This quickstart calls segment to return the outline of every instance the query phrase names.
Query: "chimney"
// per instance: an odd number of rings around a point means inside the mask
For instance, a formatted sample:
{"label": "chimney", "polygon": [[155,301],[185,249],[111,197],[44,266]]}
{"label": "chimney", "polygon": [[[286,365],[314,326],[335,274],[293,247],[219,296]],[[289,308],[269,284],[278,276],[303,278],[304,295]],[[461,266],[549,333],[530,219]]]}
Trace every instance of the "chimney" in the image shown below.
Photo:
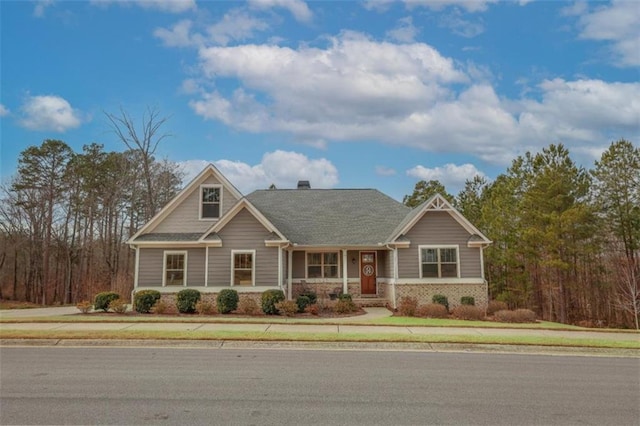
{"label": "chimney", "polygon": [[299,180],[297,184],[297,189],[309,189],[311,188],[310,183],[308,180]]}

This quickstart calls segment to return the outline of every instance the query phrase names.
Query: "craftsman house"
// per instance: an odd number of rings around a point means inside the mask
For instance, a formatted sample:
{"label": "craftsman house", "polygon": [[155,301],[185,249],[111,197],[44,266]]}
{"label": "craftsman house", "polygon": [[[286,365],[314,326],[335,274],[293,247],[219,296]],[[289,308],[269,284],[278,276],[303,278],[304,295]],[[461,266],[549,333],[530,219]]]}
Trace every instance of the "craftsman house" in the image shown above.
{"label": "craftsman house", "polygon": [[412,296],[427,304],[435,293],[446,295],[451,306],[459,305],[461,296],[473,296],[480,307],[487,304],[487,284],[484,277],[483,248],[492,242],[470,223],[441,196],[437,195],[413,210],[374,189],[312,189],[308,182],[300,181],[297,189],[277,189],[257,190],[244,197],[213,165],[209,165],[127,242],[136,252],[134,292],[144,289],[155,289],[172,295],[184,288],[194,288],[205,294],[214,294],[225,288],[235,288],[238,292],[258,295],[268,289],[282,289],[289,298],[294,298],[304,289],[313,290],[320,296],[330,296],[338,292],[349,293],[360,304],[385,304],[395,308],[401,296]]}

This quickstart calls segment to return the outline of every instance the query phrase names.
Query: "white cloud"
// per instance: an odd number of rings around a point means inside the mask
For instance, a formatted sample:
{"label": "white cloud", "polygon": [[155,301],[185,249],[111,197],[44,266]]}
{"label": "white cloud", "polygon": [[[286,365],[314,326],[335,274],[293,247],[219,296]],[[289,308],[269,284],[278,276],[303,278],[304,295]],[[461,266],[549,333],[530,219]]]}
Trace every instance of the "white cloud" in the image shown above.
{"label": "white cloud", "polygon": [[298,0],[250,0],[250,3],[253,7],[261,9],[280,8],[286,8],[295,18],[295,19],[301,22],[309,22],[313,19],[313,14],[304,1]]}
{"label": "white cloud", "polygon": [[443,14],[439,20],[439,24],[441,27],[448,28],[455,34],[463,37],[470,38],[474,37],[484,32],[484,25],[480,17],[473,21],[463,18],[462,14],[457,9],[451,13]]}
{"label": "white cloud", "polygon": [[[295,188],[299,180],[309,180],[313,188],[331,188],[336,186],[339,182],[337,169],[330,161],[323,158],[317,159],[311,159],[300,153],[278,150],[273,152],[265,153],[260,163],[254,166],[242,162],[223,159],[212,163],[245,195],[256,189],[267,189],[271,184],[275,184],[278,189]],[[185,175],[184,180],[185,184],[192,180],[210,162],[203,160],[190,160],[177,163]]]}
{"label": "white cloud", "polygon": [[0,104],[0,117],[4,117],[8,115],[9,115],[10,112],[8,108],[7,108],[2,104]]}
{"label": "white cloud", "polygon": [[[500,98],[491,83],[491,70],[472,64],[460,64],[444,56],[427,44],[379,42],[356,32],[345,32],[329,39],[326,47],[301,46],[297,48],[252,44],[224,47],[203,47],[199,49],[199,69],[197,94],[189,103],[192,109],[205,119],[219,121],[240,131],[285,134],[295,141],[323,148],[331,142],[364,140],[417,148],[432,152],[464,153],[492,163],[507,164],[516,155],[561,141],[569,148],[593,148],[620,137],[635,140],[639,139],[640,83],[619,83],[596,80],[549,80],[537,85],[517,99]],[[233,82],[229,91],[203,89],[215,86],[218,77]]]}
{"label": "white cloud", "polygon": [[45,12],[47,8],[51,6],[54,2],[53,0],[41,0],[37,1],[34,7],[33,15],[38,18],[41,18],[45,16]]}
{"label": "white cloud", "polygon": [[387,36],[391,39],[399,42],[406,43],[414,42],[417,35],[418,35],[419,31],[413,24],[412,17],[408,16],[398,20],[398,25],[393,29],[386,32]]}
{"label": "white cloud", "polygon": [[534,140],[549,139],[549,143],[559,141],[608,142],[608,138],[602,136],[604,132],[633,139],[638,137],[640,132],[640,83],[609,83],[599,80],[587,80],[567,81],[560,79],[542,81],[538,88],[543,92],[541,101],[524,100],[521,104],[522,110],[519,115],[520,131]]}
{"label": "white cloud", "polygon": [[113,3],[121,5],[137,5],[145,9],[156,10],[169,13],[182,13],[197,9],[196,0],[91,0],[90,3],[95,6],[106,7]]}
{"label": "white cloud", "polygon": [[263,21],[252,16],[240,9],[233,9],[224,15],[224,17],[219,22],[208,27],[207,31],[211,40],[216,44],[225,45],[232,41],[237,41],[249,39],[253,37],[256,31],[263,31],[268,29],[268,25]]}
{"label": "white cloud", "polygon": [[455,194],[463,188],[466,180],[471,180],[476,176],[487,177],[484,173],[477,169],[475,165],[469,163],[458,165],[448,163],[441,167],[427,168],[421,165],[416,166],[406,171],[407,175],[424,181],[436,180],[443,184],[448,191]]}
{"label": "white cloud", "polygon": [[19,123],[24,127],[31,130],[64,132],[70,129],[80,126],[82,120],[79,112],[73,109],[67,100],[58,96],[49,95],[47,96],[29,96],[21,108],[22,118]]}
{"label": "white cloud", "polygon": [[471,13],[476,12],[485,12],[488,8],[489,4],[497,2],[499,0],[404,0],[405,3],[408,8],[423,7],[438,11],[438,10],[442,10],[448,7],[457,7]]}
{"label": "white cloud", "polygon": [[375,171],[378,176],[392,176],[396,174],[396,170],[395,169],[384,166],[375,166]]}
{"label": "white cloud", "polygon": [[637,2],[628,0],[614,0],[609,4],[597,8],[592,12],[582,15],[579,20],[579,25],[581,29],[580,38],[611,42],[613,54],[618,65],[631,67],[640,65],[640,7]]}
{"label": "white cloud", "polygon": [[160,28],[156,28],[153,33],[154,36],[162,40],[164,45],[170,47],[185,47],[197,45],[200,40],[191,34],[192,20],[185,19],[174,24],[170,29]]}

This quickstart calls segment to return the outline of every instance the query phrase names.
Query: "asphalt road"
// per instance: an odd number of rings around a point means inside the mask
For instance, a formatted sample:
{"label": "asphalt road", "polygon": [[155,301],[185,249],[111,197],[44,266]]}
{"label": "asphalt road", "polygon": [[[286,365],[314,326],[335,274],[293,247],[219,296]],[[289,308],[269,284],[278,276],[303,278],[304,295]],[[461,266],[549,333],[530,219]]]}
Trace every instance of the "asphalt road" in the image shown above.
{"label": "asphalt road", "polygon": [[509,425],[558,424],[637,425],[640,421],[640,360],[636,358],[585,357],[499,354],[365,351],[307,351],[301,350],[80,347],[1,347],[0,352],[0,424],[130,424],[293,425],[316,424],[416,425],[437,424]]}

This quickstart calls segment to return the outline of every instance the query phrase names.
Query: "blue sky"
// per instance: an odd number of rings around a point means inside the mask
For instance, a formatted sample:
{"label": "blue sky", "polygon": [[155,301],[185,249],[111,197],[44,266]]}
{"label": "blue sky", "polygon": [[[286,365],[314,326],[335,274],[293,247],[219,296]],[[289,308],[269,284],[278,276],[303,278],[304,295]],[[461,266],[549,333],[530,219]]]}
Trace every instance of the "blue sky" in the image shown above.
{"label": "blue sky", "polygon": [[567,145],[575,161],[589,168],[611,142],[623,137],[637,144],[640,134],[640,2],[482,1],[335,1],[265,0],[245,2],[175,1],[45,1],[0,1],[1,54],[0,73],[1,174],[4,181],[15,173],[19,152],[31,145],[38,145],[45,139],[61,139],[78,151],[91,142],[103,143],[108,151],[125,149],[109,128],[104,112],[117,113],[121,107],[138,120],[149,105],[170,118],[162,129],[174,136],[163,141],[157,155],[180,164],[189,178],[211,161],[244,193],[275,183],[280,188],[294,187],[298,179],[310,179],[312,187],[375,187],[400,200],[421,179],[439,179],[454,194],[477,173],[491,179],[504,171],[514,157],[558,142]]}

